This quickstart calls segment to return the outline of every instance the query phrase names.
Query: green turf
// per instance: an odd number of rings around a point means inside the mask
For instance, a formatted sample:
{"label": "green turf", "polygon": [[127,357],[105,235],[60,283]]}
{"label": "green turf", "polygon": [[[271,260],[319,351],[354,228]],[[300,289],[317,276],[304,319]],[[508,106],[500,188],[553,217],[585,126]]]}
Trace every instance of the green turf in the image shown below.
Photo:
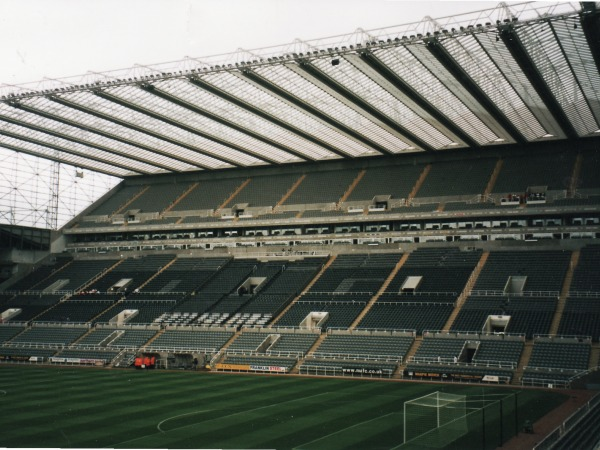
{"label": "green turf", "polygon": [[[403,402],[437,390],[468,395],[507,393],[508,389],[446,384],[442,385],[344,379],[279,376],[251,376],[181,372],[87,369],[52,367],[2,366],[0,370],[0,400],[2,409],[0,447],[187,448],[300,448],[309,450],[326,449],[393,449],[403,442]],[[567,398],[559,393],[530,390],[519,393],[519,415],[524,419],[535,420]],[[468,448],[473,440],[465,438],[462,448]],[[480,440],[471,448],[481,448]]]}

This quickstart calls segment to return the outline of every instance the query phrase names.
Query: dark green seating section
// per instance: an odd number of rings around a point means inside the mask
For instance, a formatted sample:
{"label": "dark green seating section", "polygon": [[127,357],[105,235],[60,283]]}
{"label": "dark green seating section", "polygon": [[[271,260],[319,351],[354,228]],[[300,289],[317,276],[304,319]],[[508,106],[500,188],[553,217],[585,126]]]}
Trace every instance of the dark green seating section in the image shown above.
{"label": "dark green seating section", "polygon": [[162,212],[168,207],[187,190],[191,187],[191,183],[161,183],[159,184],[150,184],[148,188],[138,197],[129,204],[127,206],[126,211],[139,210],[142,212]]}
{"label": "dark green seating section", "polygon": [[559,327],[559,334],[568,335],[591,336],[594,342],[598,342],[600,338],[600,276],[598,276],[598,267],[600,267],[600,245],[589,245],[581,249],[578,263],[575,269],[570,287],[570,292],[564,309]]}
{"label": "dark green seating section", "polygon": [[140,300],[124,300],[116,304],[111,308],[96,318],[96,322],[103,323],[107,323],[124,310],[137,310],[139,313],[128,321],[129,324],[151,324],[164,313],[172,310],[176,304],[176,300],[152,300],[148,301]]}
{"label": "dark green seating section", "polygon": [[149,346],[150,349],[177,349],[196,350],[200,351],[205,350],[218,350],[233,336],[233,332],[229,331],[221,331],[195,330],[191,331],[183,330],[167,330],[158,336]]}
{"label": "dark green seating section", "polygon": [[424,168],[421,163],[416,165],[378,167],[368,168],[360,181],[349,195],[347,201],[371,201],[376,195],[390,195],[392,199],[404,199],[408,197]]}
{"label": "dark green seating section", "polygon": [[219,207],[246,179],[244,178],[225,178],[213,180],[209,182],[200,181],[198,186],[191,191],[178,203],[173,207],[171,211],[213,210]]}
{"label": "dark green seating section", "polygon": [[451,327],[452,331],[482,331],[489,315],[504,315],[511,317],[505,331],[509,333],[524,334],[530,339],[537,334],[548,334],[557,305],[557,298],[553,297],[478,296],[470,296],[466,301]]}
{"label": "dark green seating section", "polygon": [[563,335],[568,335],[591,336],[594,342],[600,341],[600,296],[596,297],[568,297],[562,315],[559,327],[558,334]]}
{"label": "dark green seating section", "polygon": [[207,281],[211,277],[223,266],[228,262],[229,258],[192,258],[178,257],[176,261],[165,270],[155,277],[140,290],[143,292],[192,292]]}
{"label": "dark green seating section", "polygon": [[123,279],[131,279],[133,280],[127,289],[129,293],[135,289],[174,259],[174,255],[149,255],[138,258],[128,258],[112,270],[91,285],[88,290],[94,289],[103,292],[107,292],[116,283]]}
{"label": "dark green seating section", "polygon": [[310,312],[328,312],[329,316],[323,328],[348,328],[355,320],[366,305],[366,302],[344,301],[302,301],[300,300],[292,305],[290,309],[277,321],[276,325],[286,327],[298,327]]}
{"label": "dark green seating section", "polygon": [[237,204],[248,204],[250,207],[255,206],[275,206],[299,178],[300,174],[281,174],[279,175],[273,175],[252,177],[250,181],[225,207],[231,207]]}
{"label": "dark green seating section", "polygon": [[517,156],[511,156],[504,158],[503,165],[500,171],[492,192],[497,193],[524,193],[529,186],[547,186],[549,190],[562,190],[566,188],[564,181],[570,179],[575,161],[575,152],[563,152],[556,154],[533,155]]}
{"label": "dark green seating section", "polygon": [[479,160],[438,162],[432,164],[431,169],[416,195],[417,198],[449,196],[459,196],[483,194],[496,164],[497,159],[477,159]]}
{"label": "dark green seating section", "polygon": [[95,317],[113,305],[113,302],[106,300],[68,300],[60,303],[35,318],[33,322],[63,322],[82,323],[89,322]]}
{"label": "dark green seating section", "polygon": [[150,339],[156,335],[157,330],[144,330],[126,329],[123,333],[119,333],[118,337],[108,343],[108,347],[117,348],[137,348],[142,346],[146,344]]}
{"label": "dark green seating section", "polygon": [[52,275],[53,273],[62,269],[68,264],[72,262],[72,258],[60,256],[55,258],[54,262],[48,265],[40,265],[25,277],[19,280],[15,283],[9,286],[8,290],[17,292],[29,290],[34,290],[36,285]]}
{"label": "dark green seating section", "polygon": [[523,384],[542,385],[565,385],[579,374],[588,370],[591,353],[591,344],[590,340],[557,337],[552,339],[544,338],[539,338],[535,340],[528,364],[524,371],[522,379]]}
{"label": "dark green seating section", "polygon": [[0,343],[2,343],[8,341],[18,334],[25,330],[25,327],[17,326],[0,326]]}
{"label": "dark green seating section", "polygon": [[524,288],[525,292],[555,291],[560,292],[566,272],[568,268],[571,255],[571,251],[537,250],[528,251],[491,251],[473,290],[488,290],[503,291],[509,277],[514,276],[526,276],[527,280]]}
{"label": "dark green seating section", "polygon": [[116,193],[113,194],[91,211],[88,215],[92,216],[95,215],[111,215],[114,213],[140,192],[145,187],[138,185],[132,186],[124,186],[119,188]]}
{"label": "dark green seating section", "polygon": [[76,340],[88,331],[87,328],[50,327],[40,326],[42,327],[33,327],[26,330],[22,333],[14,337],[10,342],[16,344],[21,344],[25,343],[29,344],[40,343],[54,345],[68,345]]}
{"label": "dark green seating section", "polygon": [[391,335],[343,334],[328,334],[317,349],[313,352],[313,356],[317,358],[342,359],[378,359],[402,361],[414,341],[413,336]]}
{"label": "dark green seating section", "polygon": [[411,303],[407,302],[382,302],[380,298],[371,308],[358,325],[357,329],[403,330],[415,330],[417,334],[421,334],[426,330],[441,330],[448,319],[454,308],[454,304],[446,302],[438,302],[434,303],[426,302]]}
{"label": "dark green seating section", "polygon": [[566,342],[562,342],[557,338],[550,342],[538,340],[534,343],[533,350],[528,365],[530,367],[554,369],[569,369],[579,371],[583,371],[588,369],[591,350],[591,346],[589,342],[574,342],[570,339],[565,339]]}
{"label": "dark green seating section", "polygon": [[273,340],[268,345],[261,349],[260,353],[272,354],[285,353],[306,353],[316,341],[319,336],[319,333],[292,333],[273,330],[262,330],[258,332],[245,331],[239,336],[228,346],[227,350],[233,352],[256,352],[264,341],[271,335]]}
{"label": "dark green seating section", "polygon": [[305,178],[286,200],[284,205],[311,204],[338,202],[358,174],[358,169],[344,169],[335,171],[315,172],[307,173]]}
{"label": "dark green seating section", "polygon": [[93,278],[112,266],[118,261],[115,259],[109,259],[107,260],[77,260],[61,269],[56,271],[50,276],[35,286],[35,291],[42,291],[50,287],[56,282],[60,280],[69,280],[66,284],[60,286],[59,290],[64,291],[78,289]]}

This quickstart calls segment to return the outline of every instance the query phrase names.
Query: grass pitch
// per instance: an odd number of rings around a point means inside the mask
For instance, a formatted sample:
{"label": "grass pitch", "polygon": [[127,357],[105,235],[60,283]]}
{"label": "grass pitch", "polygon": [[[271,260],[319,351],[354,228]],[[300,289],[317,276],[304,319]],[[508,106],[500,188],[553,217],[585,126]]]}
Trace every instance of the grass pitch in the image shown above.
{"label": "grass pitch", "polygon": [[[105,448],[223,448],[328,449],[394,449],[403,443],[403,406],[405,401],[439,390],[458,394],[477,395],[511,391],[487,386],[441,385],[363,380],[280,376],[257,376],[155,371],[86,369],[57,367],[0,366],[0,447]],[[526,390],[519,393],[519,418],[534,421],[563,402],[567,397],[557,392]],[[474,443],[473,448],[482,448],[480,440]]]}

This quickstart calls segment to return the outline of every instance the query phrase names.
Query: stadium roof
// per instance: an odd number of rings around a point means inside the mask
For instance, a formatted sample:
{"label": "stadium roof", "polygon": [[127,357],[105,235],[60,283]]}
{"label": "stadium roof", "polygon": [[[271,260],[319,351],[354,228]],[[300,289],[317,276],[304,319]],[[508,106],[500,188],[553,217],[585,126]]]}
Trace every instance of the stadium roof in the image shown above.
{"label": "stadium roof", "polygon": [[490,146],[597,136],[600,132],[600,2],[577,3],[529,3],[505,5],[465,15],[425,20],[421,22],[310,41],[296,41],[287,45],[108,72],[0,88],[0,147],[119,177],[132,175],[266,165],[465,148],[479,149]]}

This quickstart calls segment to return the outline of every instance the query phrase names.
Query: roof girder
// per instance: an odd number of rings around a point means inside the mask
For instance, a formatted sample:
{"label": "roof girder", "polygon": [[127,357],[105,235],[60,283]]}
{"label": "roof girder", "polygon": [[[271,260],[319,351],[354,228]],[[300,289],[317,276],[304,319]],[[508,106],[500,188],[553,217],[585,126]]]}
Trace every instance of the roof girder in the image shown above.
{"label": "roof girder", "polygon": [[600,70],[600,12],[597,7],[595,2],[587,1],[585,2],[581,2],[582,6],[582,11],[580,14],[582,27],[598,70]]}
{"label": "roof girder", "polygon": [[74,164],[73,162],[57,157],[51,157],[48,155],[40,154],[36,152],[16,146],[9,144],[4,143],[0,143],[0,147],[2,147],[14,151],[14,152],[27,154],[32,156],[44,159],[69,165],[99,173],[119,178],[123,178],[123,175],[101,169],[91,166],[83,164]]}
{"label": "roof girder", "polygon": [[495,104],[460,66],[437,39],[429,39],[426,44],[426,47],[435,57],[455,78],[481,105],[494,120],[517,142],[521,144],[527,143],[527,139],[522,134],[508,119],[500,109]]}
{"label": "roof girder", "polygon": [[[236,130],[251,137],[304,160],[308,159],[315,160],[293,149],[283,145],[273,140],[221,117],[174,96],[159,89],[154,85],[142,85],[140,88],[149,93],[157,96],[164,100],[171,102],[196,114],[201,115],[209,119]],[[264,160],[264,157],[257,155],[251,155],[256,157]]]}
{"label": "roof girder", "polygon": [[[444,128],[440,130],[443,134],[451,134],[451,137],[463,142],[470,147],[478,148],[479,144],[460,128],[456,125],[442,113],[419,94],[417,93],[373,54],[365,51],[359,54],[359,60],[352,59],[353,63],[363,63],[380,75],[404,96],[442,125]],[[436,126],[428,121],[434,127]]]}
{"label": "roof girder", "polygon": [[[142,163],[169,171],[173,171],[173,168],[163,164],[133,155],[129,154],[101,145],[81,139],[43,127],[6,116],[0,114],[0,120],[16,125],[66,140],[112,154],[128,158]],[[134,167],[129,170],[135,171]]]}
{"label": "roof girder", "polygon": [[[265,156],[251,151],[245,148],[226,141],[183,124],[175,120],[145,108],[139,106],[116,96],[100,90],[96,90],[92,92],[99,97],[124,107],[153,118],[190,133],[212,141],[263,161],[273,164],[277,162]],[[235,163],[232,161],[226,161],[239,167],[239,163]],[[215,157],[218,159],[224,159],[221,157]]]}
{"label": "roof girder", "polygon": [[[184,142],[163,135],[117,118],[103,113],[79,104],[72,102],[60,97],[50,96],[49,99],[67,107],[84,112],[91,115],[139,132],[169,143],[175,145],[191,150],[195,152],[221,161],[236,167],[240,167],[239,163],[230,160],[222,156],[218,156],[189,145]],[[211,169],[209,166],[196,162],[193,164],[203,169]],[[161,153],[169,156],[169,153]],[[139,147],[139,144],[133,144]]]}
{"label": "roof girder", "polygon": [[235,105],[243,109],[275,124],[293,133],[298,136],[324,148],[325,149],[339,156],[347,157],[348,155],[327,143],[281,120],[226,92],[198,78],[190,78],[189,82],[194,85]]}
{"label": "roof girder", "polygon": [[30,137],[24,136],[4,130],[0,130],[0,134],[18,140],[41,146],[47,148],[93,161],[95,161],[106,164],[136,173],[140,174],[149,175],[149,172],[138,169],[132,169],[131,167],[122,165],[111,160],[106,160],[100,157],[87,155],[81,153],[67,148],[35,139]]}
{"label": "roof girder", "polygon": [[[412,146],[428,151],[434,150],[431,146],[413,133],[391,119],[384,114],[374,108],[369,104],[358,96],[329,77],[313,65],[308,62],[302,62],[295,66],[302,70],[304,77],[310,77],[313,84],[321,84],[321,87],[327,90],[331,96],[336,97],[354,110],[359,114],[366,117],[370,120],[408,143]],[[386,149],[385,154],[394,154]]]}
{"label": "roof girder", "polygon": [[272,83],[253,71],[246,69],[241,72],[243,76],[265,89],[271,94],[276,96],[280,99],[327,125],[347,137],[380,153],[388,153],[387,149],[382,148],[379,144],[375,143],[337,121],[321,111],[295,97],[295,96]]}
{"label": "roof girder", "polygon": [[[173,159],[177,161],[192,165],[204,169],[208,169],[208,167],[197,162],[151,147],[145,145],[96,128],[55,115],[21,103],[15,104],[11,105],[42,117],[55,121],[114,140],[129,145]],[[95,116],[103,119],[107,119],[99,114],[93,114],[88,110],[76,104],[54,97],[48,97],[48,99],[56,102],[64,106],[78,110]],[[111,123],[116,123],[112,119]],[[116,124],[122,125],[120,122]],[[195,151],[193,148],[189,148]]]}
{"label": "roof girder", "polygon": [[510,25],[500,27],[500,37],[523,72],[527,77],[534,88],[548,109],[569,139],[573,139],[579,136],[561,106],[554,96],[538,69],[534,64],[513,27]]}

